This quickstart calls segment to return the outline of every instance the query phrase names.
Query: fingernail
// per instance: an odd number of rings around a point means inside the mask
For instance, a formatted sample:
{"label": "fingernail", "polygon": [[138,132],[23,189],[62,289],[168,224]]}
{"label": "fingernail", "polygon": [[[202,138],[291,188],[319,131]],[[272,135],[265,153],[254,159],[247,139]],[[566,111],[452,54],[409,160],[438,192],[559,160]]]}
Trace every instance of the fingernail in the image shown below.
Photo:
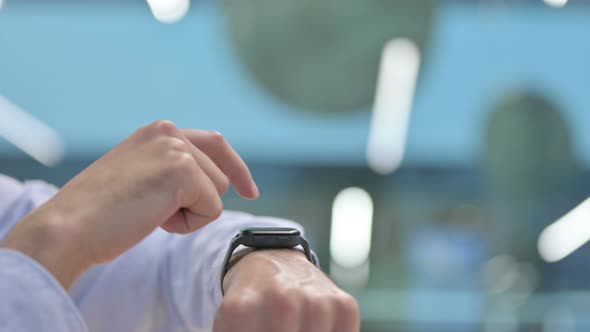
{"label": "fingernail", "polygon": [[260,194],[259,190],[256,183],[254,182],[253,181],[253,186],[252,186],[255,198],[258,198]]}

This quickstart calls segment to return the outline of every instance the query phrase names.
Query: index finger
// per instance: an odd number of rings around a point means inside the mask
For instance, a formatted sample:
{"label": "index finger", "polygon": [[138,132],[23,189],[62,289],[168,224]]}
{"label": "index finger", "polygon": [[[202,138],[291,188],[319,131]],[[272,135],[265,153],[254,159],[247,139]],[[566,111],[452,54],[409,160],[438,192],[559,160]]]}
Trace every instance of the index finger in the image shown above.
{"label": "index finger", "polygon": [[259,193],[257,186],[247,165],[227,141],[220,132],[191,129],[182,129],[182,132],[189,141],[208,156],[229,179],[237,192],[243,197],[249,199],[258,199]]}

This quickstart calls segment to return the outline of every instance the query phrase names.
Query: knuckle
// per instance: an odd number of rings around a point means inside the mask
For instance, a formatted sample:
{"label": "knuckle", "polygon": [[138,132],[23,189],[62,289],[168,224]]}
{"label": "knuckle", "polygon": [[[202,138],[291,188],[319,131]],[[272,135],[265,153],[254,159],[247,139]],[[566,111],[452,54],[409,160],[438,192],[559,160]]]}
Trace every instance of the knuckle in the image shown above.
{"label": "knuckle", "polygon": [[340,307],[345,313],[353,315],[359,312],[359,305],[357,300],[353,297],[347,294],[347,295],[342,296],[338,301]]}
{"label": "knuckle", "polygon": [[311,296],[309,295],[305,298],[306,306],[312,309],[323,309],[323,300],[318,296]]}
{"label": "knuckle", "polygon": [[168,163],[168,168],[170,172],[174,175],[180,176],[184,178],[192,174],[195,166],[195,161],[191,154],[186,152],[177,152],[169,154]]}
{"label": "knuckle", "polygon": [[296,298],[297,294],[286,290],[280,290],[276,289],[271,291],[267,295],[267,301],[268,305],[272,308],[273,314],[277,315],[280,317],[286,317],[293,313],[297,308]]}
{"label": "knuckle", "polygon": [[313,321],[319,321],[324,320],[328,312],[328,308],[326,302],[322,297],[310,295],[306,297],[305,302],[306,306],[308,309],[311,317],[309,318]]}
{"label": "knuckle", "polygon": [[189,150],[186,144],[182,139],[175,137],[168,136],[160,140],[162,147],[165,151],[172,151],[189,152]]}
{"label": "knuckle", "polygon": [[220,132],[216,131],[209,131],[210,139],[214,142],[219,145],[223,145],[227,143],[227,142],[224,136]]}
{"label": "knuckle", "polygon": [[174,123],[168,120],[158,120],[148,125],[149,130],[153,133],[157,135],[176,136],[176,135],[179,131],[179,130]]}
{"label": "knuckle", "polygon": [[337,304],[341,313],[345,317],[356,318],[360,316],[360,308],[357,300],[351,295],[346,294],[341,296],[337,299]]}
{"label": "knuckle", "polygon": [[239,321],[243,319],[247,319],[249,314],[249,310],[250,306],[243,301],[238,300],[234,299],[226,299],[221,305],[219,310],[219,314],[227,317],[231,317]]}

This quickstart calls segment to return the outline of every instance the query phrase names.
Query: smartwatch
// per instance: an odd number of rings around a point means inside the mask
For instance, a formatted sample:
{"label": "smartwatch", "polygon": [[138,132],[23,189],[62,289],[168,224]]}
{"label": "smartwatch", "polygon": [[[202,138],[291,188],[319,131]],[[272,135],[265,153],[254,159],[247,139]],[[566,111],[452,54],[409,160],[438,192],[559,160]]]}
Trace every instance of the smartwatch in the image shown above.
{"label": "smartwatch", "polygon": [[222,294],[224,293],[223,286],[223,280],[229,268],[230,260],[235,249],[241,245],[252,248],[259,249],[269,249],[292,248],[300,245],[303,249],[305,255],[310,262],[319,268],[319,263],[316,256],[311,251],[308,243],[299,230],[292,228],[262,227],[250,227],[248,228],[243,228],[232,240],[230,244],[223,263],[223,268],[221,276],[221,288]]}

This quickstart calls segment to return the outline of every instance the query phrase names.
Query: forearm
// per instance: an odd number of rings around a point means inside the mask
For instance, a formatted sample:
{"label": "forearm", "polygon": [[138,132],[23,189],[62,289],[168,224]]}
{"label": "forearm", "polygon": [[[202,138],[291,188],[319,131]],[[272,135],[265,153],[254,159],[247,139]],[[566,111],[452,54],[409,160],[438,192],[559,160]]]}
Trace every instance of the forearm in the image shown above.
{"label": "forearm", "polygon": [[83,246],[79,243],[77,235],[71,227],[67,227],[62,217],[54,213],[49,209],[42,206],[25,217],[18,223],[1,243],[0,247],[18,251],[36,260],[52,274],[64,288],[68,289],[79,276],[91,265],[86,258]]}
{"label": "forearm", "polygon": [[[253,270],[264,271],[269,275],[261,277],[271,277],[280,275],[288,269],[290,273],[294,273],[289,280],[291,282],[296,279],[298,283],[310,280],[309,270],[308,265],[311,264],[305,256],[303,252],[295,249],[269,249],[267,250],[249,250],[240,257],[239,256],[237,261],[231,263],[231,267],[225,276],[223,282],[223,286],[225,293],[231,293],[232,288],[240,288],[247,287],[251,282],[252,275],[248,273]],[[284,285],[287,286],[296,286],[294,285]]]}

